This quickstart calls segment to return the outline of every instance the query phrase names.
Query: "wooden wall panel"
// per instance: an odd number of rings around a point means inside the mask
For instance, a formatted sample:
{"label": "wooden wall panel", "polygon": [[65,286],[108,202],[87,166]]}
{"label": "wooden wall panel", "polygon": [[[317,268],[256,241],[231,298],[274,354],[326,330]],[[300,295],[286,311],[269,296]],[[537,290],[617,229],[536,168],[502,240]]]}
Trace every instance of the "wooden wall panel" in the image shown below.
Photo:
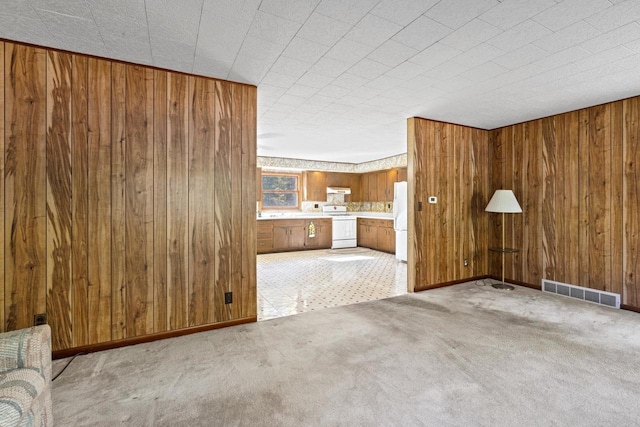
{"label": "wooden wall panel", "polygon": [[474,236],[472,243],[467,251],[463,255],[472,259],[472,268],[471,275],[476,276],[484,275],[488,271],[489,265],[489,261],[485,251],[488,244],[487,238],[489,231],[489,218],[485,216],[485,208],[492,194],[489,187],[489,173],[486,167],[489,158],[488,133],[480,129],[472,129],[471,142],[471,149],[468,151],[474,155],[468,164],[471,171],[471,186],[469,194],[471,202],[469,207],[471,214],[466,217],[470,219],[470,227],[468,232]]}
{"label": "wooden wall panel", "polygon": [[[231,311],[230,318],[240,318],[242,314],[242,230],[245,221],[233,221],[233,218],[243,218],[242,207],[245,196],[242,191],[242,167],[232,165],[242,165],[242,88],[232,85],[228,85],[232,95],[229,100],[231,112],[231,122],[230,173],[231,185],[229,189],[231,202],[230,219],[231,224],[230,247],[230,260],[229,289],[235,297],[241,299],[235,304],[231,304],[229,308]],[[243,196],[239,197],[233,197],[234,194]]]}
{"label": "wooden wall panel", "polygon": [[[32,326],[36,313],[47,313],[53,332],[53,350],[62,350],[227,321],[254,319],[257,313],[256,288],[256,88],[243,85],[11,43],[0,42],[0,84],[0,222],[3,241],[0,258],[0,306],[0,331]],[[233,303],[224,304],[224,292],[233,292]]]}
{"label": "wooden wall panel", "polygon": [[[523,202],[523,198],[526,193],[527,188],[524,164],[524,151],[519,148],[522,144],[525,144],[526,128],[524,125],[514,126],[511,132],[512,138],[509,143],[509,155],[507,163],[507,169],[513,170],[511,183],[499,185],[502,189],[511,185],[515,195],[520,198],[521,207]],[[525,216],[521,214],[514,214],[512,215],[506,215],[507,222],[512,224],[512,232],[511,239],[507,241],[506,246],[512,248],[519,248],[524,239],[523,226],[525,220]],[[505,272],[509,271],[516,280],[524,281],[525,264],[526,258],[523,251],[514,253],[510,256],[513,267],[511,268],[505,266]],[[495,223],[489,225],[493,229]],[[509,132],[509,129],[504,129],[505,132]]]}
{"label": "wooden wall panel", "polygon": [[127,333],[130,337],[153,333],[153,70],[140,66],[126,66],[125,121],[126,136],[125,159],[125,197],[126,201],[125,218],[125,271],[127,295]]}
{"label": "wooden wall panel", "polygon": [[640,307],[640,213],[637,208],[640,204],[640,171],[638,167],[640,160],[640,98],[636,97],[623,101],[623,110],[624,120],[623,137],[624,145],[623,149],[624,165],[623,190],[623,213],[624,231],[623,254],[624,264],[623,281],[623,303],[636,307]]}
{"label": "wooden wall panel", "polygon": [[[88,146],[88,58],[74,55],[70,58],[71,66],[71,128],[71,167],[68,171],[71,178],[71,194],[72,198],[71,209],[71,242],[72,256],[70,266],[72,273],[72,290],[73,317],[71,321],[73,332],[73,342],[77,345],[84,345],[89,344],[88,317],[88,247]],[[57,348],[69,347],[72,343],[61,345]],[[52,88],[48,88],[50,94]]]}
{"label": "wooden wall panel", "polygon": [[[554,238],[549,240],[554,244],[556,254],[554,270],[554,277],[565,277],[566,258],[565,251],[565,240],[558,237],[566,235],[566,231],[564,227],[566,216],[565,198],[563,188],[565,181],[564,157],[565,155],[565,123],[566,115],[562,115],[556,116],[555,121],[554,147],[555,153],[554,172],[552,182],[554,193],[554,212],[550,219],[554,224]],[[547,164],[545,159],[545,168],[548,168]],[[547,184],[547,178],[545,178],[545,187]]]}
{"label": "wooden wall panel", "polygon": [[112,329],[111,336],[112,340],[127,338],[128,334],[127,327],[127,292],[125,272],[125,214],[126,210],[125,187],[125,163],[126,147],[125,120],[126,104],[125,99],[126,89],[125,64],[112,63],[111,102],[112,111],[111,122],[111,220],[111,269],[112,279],[111,325]]}
{"label": "wooden wall panel", "polygon": [[579,283],[580,279],[579,252],[579,229],[580,223],[575,219],[579,218],[580,206],[580,195],[579,190],[580,186],[579,159],[579,112],[573,112],[565,114],[565,130],[564,187],[565,211],[564,213],[566,234],[557,236],[565,240],[565,275],[563,280],[569,283]]}
{"label": "wooden wall panel", "polygon": [[215,236],[214,182],[215,170],[215,119],[214,103],[215,85],[213,81],[197,77],[189,77],[190,112],[189,131],[189,232],[191,238],[189,250],[189,326],[214,322],[215,263],[214,258]]}
{"label": "wooden wall panel", "polygon": [[213,296],[215,318],[215,322],[230,320],[232,316],[230,304],[225,304],[224,293],[232,291],[231,281],[232,219],[233,206],[232,201],[232,172],[231,168],[232,134],[231,86],[224,82],[215,82],[215,131],[214,178],[215,182],[214,193],[215,233],[214,241],[215,269]]}
{"label": "wooden wall panel", "polygon": [[[601,105],[491,131],[489,166],[490,171],[504,163],[514,171],[513,178],[497,173],[491,173],[490,184],[492,189],[511,186],[523,207],[523,215],[513,215],[514,246],[522,251],[506,260],[513,266],[507,269],[507,278],[539,286],[543,278],[622,294],[622,303],[637,308],[639,304],[637,279],[638,269],[637,257],[640,221],[636,210],[640,203],[637,194],[640,178],[637,172],[637,149],[639,134],[639,97]],[[508,154],[499,145],[507,129],[513,130],[513,155]],[[498,219],[492,217],[490,227],[499,227]],[[520,169],[524,172],[521,185],[516,178]],[[496,274],[493,262],[489,272]]]}
{"label": "wooden wall panel", "polygon": [[542,253],[544,265],[544,276],[555,280],[558,263],[558,250],[556,238],[556,176],[557,152],[555,118],[546,118],[541,120],[542,136],[542,188],[541,192],[542,196]]}
{"label": "wooden wall panel", "polygon": [[6,330],[13,330],[33,325],[33,314],[46,312],[47,261],[46,256],[46,167],[45,163],[46,143],[46,50],[16,44],[5,43],[5,183],[5,304]]}
{"label": "wooden wall panel", "polygon": [[609,288],[611,292],[623,294],[623,208],[623,173],[624,169],[623,156],[623,102],[619,101],[611,104],[611,108],[610,112],[611,116],[610,126],[611,134],[611,166],[609,171],[611,178],[611,197],[610,202],[611,228],[611,234],[610,239],[611,279]]}
{"label": "wooden wall panel", "polygon": [[425,203],[424,196],[426,192],[427,170],[425,166],[426,158],[424,152],[425,128],[429,122],[416,118],[411,118],[407,120],[408,176],[408,250],[407,269],[408,291],[412,292],[425,286],[428,282],[426,275],[426,262],[427,258],[424,253],[424,244],[426,244],[426,226],[423,216],[423,208]]}
{"label": "wooden wall panel", "polygon": [[[425,289],[443,283],[486,274],[488,267],[488,215],[483,211],[489,199],[489,175],[486,171],[489,157],[488,132],[456,125],[415,118],[408,120],[408,162],[409,192],[414,196],[409,198],[409,234],[410,246],[408,264],[408,290]],[[438,196],[438,204],[428,204],[428,196]],[[464,267],[464,259],[469,260],[469,266]]]}
{"label": "wooden wall panel", "polygon": [[4,141],[5,129],[5,101],[4,97],[5,79],[5,43],[0,41],[0,238],[3,240],[0,244],[0,334],[6,330],[5,323],[5,276],[4,265],[5,229],[4,225],[5,213],[5,189],[4,184],[5,170],[4,166],[5,160],[5,145]]}
{"label": "wooden wall panel", "polygon": [[590,270],[589,241],[590,228],[588,207],[589,199],[589,170],[590,172],[589,141],[590,115],[588,110],[580,110],[579,114],[578,137],[578,173],[580,178],[578,182],[578,270],[579,274],[578,279],[578,283],[582,286],[587,286],[590,282],[589,274]]}
{"label": "wooden wall panel", "polygon": [[111,314],[112,295],[111,254],[112,246],[111,223],[111,149],[112,145],[111,132],[111,62],[90,58],[88,62],[88,169],[87,173],[88,189],[88,242],[101,242],[88,251],[88,327],[90,344],[108,341],[111,336],[112,319]]}
{"label": "wooden wall panel", "polygon": [[188,287],[183,285],[189,281],[188,264],[189,234],[188,230],[189,184],[188,110],[189,106],[187,77],[179,74],[170,73],[167,77],[167,100],[168,104],[167,137],[167,174],[170,178],[167,184],[167,228],[168,250],[167,296],[168,326],[170,330],[188,327]]}
{"label": "wooden wall panel", "polygon": [[167,267],[167,137],[167,72],[154,70],[153,115],[153,199],[154,204],[153,211],[154,241],[153,256],[154,274],[153,289],[154,333],[168,330]]}
{"label": "wooden wall panel", "polygon": [[242,153],[242,191],[243,195],[242,206],[242,229],[243,239],[242,266],[241,303],[242,307],[241,314],[243,318],[255,315],[257,311],[256,259],[253,255],[257,250],[256,213],[257,174],[256,161],[257,139],[257,91],[256,87],[242,86],[242,106],[241,110],[242,118],[242,141],[241,145]]}
{"label": "wooden wall panel", "polygon": [[610,117],[610,103],[589,109],[590,119],[589,164],[595,166],[589,170],[589,184],[588,207],[590,222],[589,259],[590,257],[589,287],[601,290],[610,290],[611,271],[610,208],[611,190],[610,186],[611,180],[611,164]]}
{"label": "wooden wall panel", "polygon": [[[489,192],[490,198],[495,192],[499,187],[494,187],[500,183],[505,182],[504,174],[507,157],[504,152],[507,137],[503,129],[489,133],[489,140],[488,155],[489,163],[493,165],[489,170],[488,174],[490,183]],[[502,244],[502,232],[499,227],[503,226],[501,222],[492,221],[492,226],[488,228],[487,242],[489,247],[500,247]],[[495,252],[488,252],[487,273],[496,276],[501,276],[501,257],[499,253]],[[509,162],[508,166],[513,167]]]}

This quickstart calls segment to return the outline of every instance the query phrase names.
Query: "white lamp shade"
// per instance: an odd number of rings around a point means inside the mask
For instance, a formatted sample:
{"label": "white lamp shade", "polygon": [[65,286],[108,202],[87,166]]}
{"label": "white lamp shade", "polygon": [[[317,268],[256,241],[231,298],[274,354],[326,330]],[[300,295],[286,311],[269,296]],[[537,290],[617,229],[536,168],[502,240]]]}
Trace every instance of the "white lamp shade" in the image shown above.
{"label": "white lamp shade", "polygon": [[512,190],[496,190],[493,196],[484,211],[490,212],[501,213],[521,213],[522,210]]}

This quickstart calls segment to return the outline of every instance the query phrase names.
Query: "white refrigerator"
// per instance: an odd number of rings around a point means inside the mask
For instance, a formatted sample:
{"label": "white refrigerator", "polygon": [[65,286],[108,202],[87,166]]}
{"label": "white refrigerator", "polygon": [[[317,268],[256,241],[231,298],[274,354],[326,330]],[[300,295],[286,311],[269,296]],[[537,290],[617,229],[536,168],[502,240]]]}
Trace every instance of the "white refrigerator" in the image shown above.
{"label": "white refrigerator", "polygon": [[408,198],[407,182],[403,181],[394,183],[394,203],[393,207],[394,221],[394,228],[396,236],[396,259],[406,262],[407,260],[407,231],[408,227],[407,212],[407,196]]}

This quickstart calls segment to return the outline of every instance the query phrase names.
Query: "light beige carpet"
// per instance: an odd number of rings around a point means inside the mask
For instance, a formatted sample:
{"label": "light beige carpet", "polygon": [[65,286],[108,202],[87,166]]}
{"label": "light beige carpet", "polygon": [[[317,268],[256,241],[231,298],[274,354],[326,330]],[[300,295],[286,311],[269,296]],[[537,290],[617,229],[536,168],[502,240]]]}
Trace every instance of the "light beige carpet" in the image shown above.
{"label": "light beige carpet", "polygon": [[[57,426],[316,426],[421,426],[568,426],[639,425],[640,416],[640,314],[611,309],[519,287],[512,293],[470,283],[377,301],[314,312],[82,356],[76,359],[53,385],[54,417]],[[55,362],[54,373],[62,367],[64,361]]]}

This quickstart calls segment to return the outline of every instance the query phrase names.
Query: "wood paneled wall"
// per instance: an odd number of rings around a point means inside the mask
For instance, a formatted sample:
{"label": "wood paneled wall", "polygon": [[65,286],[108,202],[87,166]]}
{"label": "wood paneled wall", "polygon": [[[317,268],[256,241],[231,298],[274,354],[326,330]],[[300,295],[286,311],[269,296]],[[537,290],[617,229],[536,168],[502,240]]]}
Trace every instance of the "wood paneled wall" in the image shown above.
{"label": "wood paneled wall", "polygon": [[[640,264],[638,258],[640,247],[640,192],[640,116],[640,97],[628,99],[506,127],[490,132],[489,163],[491,192],[499,188],[513,189],[523,209],[523,214],[508,215],[506,223],[507,245],[519,249],[519,253],[507,257],[505,272],[507,278],[539,286],[543,278],[622,294],[622,303],[640,309]],[[493,214],[490,226],[490,245],[499,245],[501,228],[499,216]],[[489,274],[500,275],[499,255],[491,256]]]}
{"label": "wood paneled wall", "polygon": [[[438,284],[487,274],[488,218],[484,209],[489,199],[487,166],[488,160],[488,131],[418,118],[409,118],[408,123],[409,233],[408,270],[409,290],[426,289]],[[428,204],[428,196],[437,196],[437,204]],[[464,267],[464,259],[468,259],[468,266]]]}
{"label": "wood paneled wall", "polygon": [[[255,230],[256,116],[256,87],[176,73],[0,41],[0,169],[0,218],[3,243],[0,250],[0,331],[32,326],[35,313],[46,313],[53,332],[53,349],[58,350],[190,327],[256,316]],[[233,304],[224,304],[224,292],[233,292]]]}

